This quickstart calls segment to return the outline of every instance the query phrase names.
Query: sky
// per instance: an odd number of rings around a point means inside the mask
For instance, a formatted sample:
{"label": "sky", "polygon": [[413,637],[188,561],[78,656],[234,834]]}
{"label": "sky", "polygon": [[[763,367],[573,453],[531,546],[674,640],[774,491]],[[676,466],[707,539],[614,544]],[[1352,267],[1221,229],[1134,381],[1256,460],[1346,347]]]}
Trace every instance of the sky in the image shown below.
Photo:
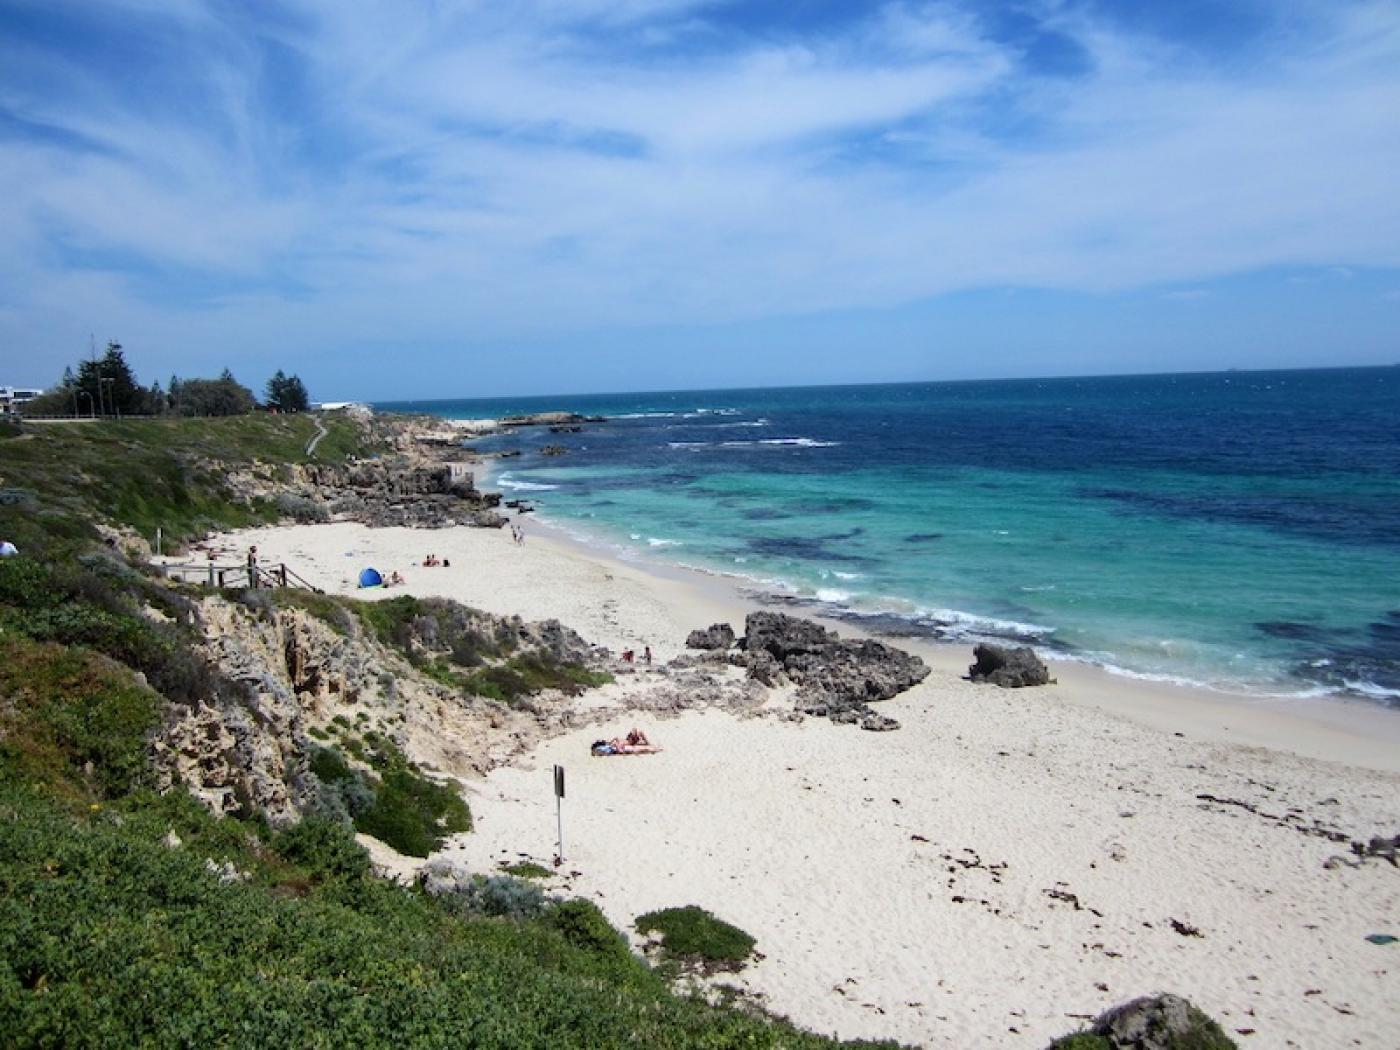
{"label": "sky", "polygon": [[862,3],[857,0],[425,0],[419,3],[329,0],[0,0],[0,384],[51,384],[66,366],[117,338],[142,380],[232,372],[258,390],[276,368],[302,375],[315,399],[387,399],[1400,363],[1400,3],[1354,0],[1035,0]]}

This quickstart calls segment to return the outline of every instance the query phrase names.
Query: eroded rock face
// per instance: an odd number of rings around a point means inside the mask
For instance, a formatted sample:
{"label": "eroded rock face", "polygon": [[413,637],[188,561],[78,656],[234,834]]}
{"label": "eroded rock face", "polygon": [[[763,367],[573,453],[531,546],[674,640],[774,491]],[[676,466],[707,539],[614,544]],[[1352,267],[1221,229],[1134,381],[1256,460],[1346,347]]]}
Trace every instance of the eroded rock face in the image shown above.
{"label": "eroded rock face", "polygon": [[986,682],[1005,688],[1015,688],[1050,684],[1052,680],[1047,667],[1029,647],[1008,648],[989,644],[980,644],[974,649],[975,662],[969,669],[969,676],[973,682]]}
{"label": "eroded rock face", "polygon": [[686,640],[686,646],[693,649],[706,650],[726,650],[732,647],[735,641],[735,634],[731,626],[726,623],[718,623],[704,629],[698,629],[690,632]]}
{"label": "eroded rock face", "polygon": [[896,720],[874,714],[867,705],[895,696],[926,678],[930,670],[920,658],[876,640],[845,640],[815,622],[784,614],[764,611],[752,613],[746,619],[746,633],[743,645],[751,677],[766,684],[778,684],[784,677],[797,685],[797,710],[878,731],[898,728]]}
{"label": "eroded rock face", "polygon": [[495,510],[501,499],[499,494],[476,491],[472,475],[447,463],[402,461],[391,459],[342,464],[312,464],[299,467],[300,494],[323,505],[329,514],[345,520],[360,521],[372,527],[402,526],[435,528],[461,524],[498,528],[505,520]]}
{"label": "eroded rock face", "polygon": [[[466,696],[426,677],[348,618],[336,628],[302,610],[255,603],[251,607],[213,595],[198,602],[198,618],[210,662],[218,671],[219,687],[197,705],[173,705],[150,747],[160,790],[182,786],[217,814],[264,815],[275,827],[294,822],[316,805],[322,788],[308,769],[314,729],[336,720],[390,735],[414,762],[456,776],[479,775],[535,745],[542,736],[570,725],[573,719],[564,696],[544,692],[513,708],[481,697]],[[440,600],[428,600],[434,609],[483,634],[510,638],[514,652],[543,654],[559,662],[584,663],[594,651],[581,637],[555,620],[540,623],[497,617]],[[425,622],[423,644],[432,642]]]}

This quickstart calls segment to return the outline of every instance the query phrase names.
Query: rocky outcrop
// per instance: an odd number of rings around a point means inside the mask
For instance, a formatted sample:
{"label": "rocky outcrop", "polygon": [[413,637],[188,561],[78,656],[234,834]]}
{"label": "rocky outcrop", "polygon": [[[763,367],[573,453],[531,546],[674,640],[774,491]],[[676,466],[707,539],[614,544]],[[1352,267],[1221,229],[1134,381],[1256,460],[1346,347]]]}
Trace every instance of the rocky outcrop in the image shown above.
{"label": "rocky outcrop", "polygon": [[[290,823],[316,807],[322,787],[308,769],[314,738],[333,722],[390,737],[415,763],[454,776],[479,775],[536,744],[542,736],[574,724],[564,694],[538,694],[513,707],[457,691],[423,674],[399,653],[382,644],[349,615],[334,625],[298,608],[278,608],[261,592],[249,592],[244,603],[208,596],[198,604],[198,623],[206,639],[203,648],[222,685],[196,705],[173,705],[150,747],[160,790],[183,786],[215,814],[262,815],[276,827]],[[531,654],[561,662],[582,663],[594,655],[588,643],[556,621],[533,623],[494,616],[444,601],[424,600],[449,620],[424,616],[410,623],[413,647],[430,655],[438,631],[508,640],[513,654]]]}
{"label": "rocky outcrop", "polygon": [[561,456],[568,453],[568,448],[559,445],[551,444],[540,448],[539,453],[541,456],[550,457]]}
{"label": "rocky outcrop", "polygon": [[702,650],[727,650],[734,645],[736,636],[731,626],[726,623],[719,623],[704,629],[698,629],[690,632],[685,643],[687,648]]}
{"label": "rocky outcrop", "polygon": [[502,427],[519,427],[543,425],[552,427],[565,426],[596,422],[604,422],[605,418],[601,416],[580,414],[571,412],[556,411],[515,415],[501,418],[498,422]]}
{"label": "rocky outcrop", "polygon": [[974,650],[975,662],[969,669],[969,678],[975,682],[985,682],[1005,688],[1016,688],[1052,684],[1048,669],[1030,647],[1009,648],[987,644],[978,644]]}
{"label": "rocky outcrop", "polygon": [[[1218,1025],[1184,998],[1169,993],[1136,999],[1106,1011],[1091,1025],[1090,1034],[1102,1040],[1103,1050],[1234,1050],[1237,1044],[1227,1036]],[[1083,1039],[1083,1035],[1056,1041],[1051,1048],[1061,1046],[1069,1039]],[[1087,1045],[1081,1042],[1072,1045]]]}
{"label": "rocky outcrop", "polygon": [[479,492],[475,487],[473,474],[460,462],[414,462],[391,458],[343,464],[312,464],[299,467],[291,491],[324,506],[329,517],[366,523],[373,527],[401,526],[435,528],[459,525],[499,527],[506,521],[495,509],[501,501],[500,494]]}
{"label": "rocky outcrop", "polygon": [[747,617],[743,659],[747,662],[750,675],[765,684],[778,684],[784,677],[797,685],[797,710],[874,730],[898,728],[896,720],[876,715],[867,705],[895,696],[926,678],[930,671],[920,658],[876,640],[845,640],[817,623],[785,614],[765,611],[752,613]]}

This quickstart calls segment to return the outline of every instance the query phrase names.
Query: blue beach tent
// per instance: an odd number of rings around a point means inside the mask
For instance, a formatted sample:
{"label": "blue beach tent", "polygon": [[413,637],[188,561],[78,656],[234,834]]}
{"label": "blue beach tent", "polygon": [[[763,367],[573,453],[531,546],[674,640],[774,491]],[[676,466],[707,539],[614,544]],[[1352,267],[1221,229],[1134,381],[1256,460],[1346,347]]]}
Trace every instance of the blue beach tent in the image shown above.
{"label": "blue beach tent", "polygon": [[367,567],[360,572],[359,581],[359,587],[364,588],[376,587],[383,585],[383,579],[380,573],[375,569],[371,567]]}

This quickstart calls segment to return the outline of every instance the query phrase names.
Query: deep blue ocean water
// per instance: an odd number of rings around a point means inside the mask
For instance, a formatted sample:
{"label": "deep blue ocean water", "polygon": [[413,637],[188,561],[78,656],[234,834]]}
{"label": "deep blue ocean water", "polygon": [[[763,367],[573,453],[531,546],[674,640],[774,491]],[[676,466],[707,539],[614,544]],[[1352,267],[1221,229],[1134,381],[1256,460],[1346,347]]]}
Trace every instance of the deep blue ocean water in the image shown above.
{"label": "deep blue ocean water", "polygon": [[[501,462],[494,484],[511,497],[530,497],[543,518],[624,551],[745,577],[761,590],[887,631],[950,638],[1013,638],[1128,672],[1262,693],[1352,693],[1400,707],[1400,368],[1378,368],[400,402],[375,406],[467,419],[560,408],[609,418],[572,435],[537,428],[476,442],[481,449],[520,448],[525,455]],[[537,451],[550,442],[567,446],[567,455],[546,458]]]}

